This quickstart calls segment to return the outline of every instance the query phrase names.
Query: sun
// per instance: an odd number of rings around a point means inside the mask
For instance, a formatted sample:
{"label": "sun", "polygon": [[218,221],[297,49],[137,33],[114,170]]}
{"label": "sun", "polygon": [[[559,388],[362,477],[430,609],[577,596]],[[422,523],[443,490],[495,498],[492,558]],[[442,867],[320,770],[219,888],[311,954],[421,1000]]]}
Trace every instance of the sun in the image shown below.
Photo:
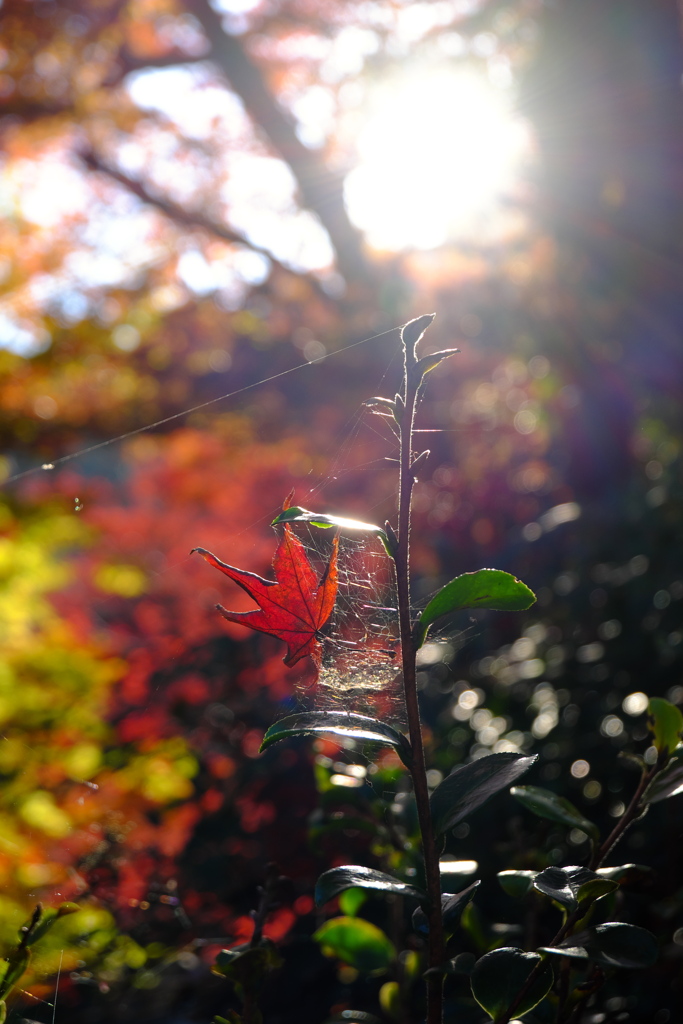
{"label": "sun", "polygon": [[384,83],[373,97],[356,142],[358,162],[346,179],[345,192],[349,216],[374,248],[395,251],[412,248],[431,249],[450,241],[496,236],[495,221],[501,217],[501,201],[513,185],[530,150],[529,129],[515,113],[509,96],[472,72],[456,72],[443,68]]}

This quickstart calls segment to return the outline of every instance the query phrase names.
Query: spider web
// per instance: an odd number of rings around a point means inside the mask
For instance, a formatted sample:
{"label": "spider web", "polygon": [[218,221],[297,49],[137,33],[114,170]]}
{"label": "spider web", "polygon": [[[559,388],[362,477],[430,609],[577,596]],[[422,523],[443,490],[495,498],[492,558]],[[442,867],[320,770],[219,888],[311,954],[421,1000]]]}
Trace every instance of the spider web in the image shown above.
{"label": "spider web", "polygon": [[[298,700],[305,710],[342,711],[364,714],[405,725],[405,716],[394,564],[377,537],[368,533],[350,534],[342,530],[339,539],[338,568],[338,587],[334,610],[319,637],[323,645],[322,665],[316,681],[310,685],[301,684],[298,688]],[[296,523],[296,531],[313,565],[322,572],[329,559],[333,531]]]}

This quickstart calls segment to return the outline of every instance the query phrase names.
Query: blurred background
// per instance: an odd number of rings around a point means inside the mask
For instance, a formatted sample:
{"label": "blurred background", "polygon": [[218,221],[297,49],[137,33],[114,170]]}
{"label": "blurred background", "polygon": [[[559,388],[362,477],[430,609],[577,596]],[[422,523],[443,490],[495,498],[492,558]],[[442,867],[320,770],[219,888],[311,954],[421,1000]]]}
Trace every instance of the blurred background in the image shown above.
{"label": "blurred background", "polygon": [[[491,565],[517,574],[539,594],[529,613],[465,616],[424,653],[420,677],[435,774],[494,749],[539,753],[532,783],[562,792],[608,831],[627,803],[638,776],[618,754],[646,747],[645,694],[683,703],[683,495],[681,483],[683,120],[681,27],[675,0],[222,0],[5,0],[0,7],[0,421],[3,448],[0,559],[0,937],[7,947],[37,901],[78,900],[85,909],[59,923],[37,953],[25,995],[14,996],[11,1020],[52,1020],[56,970],[62,964],[57,1020],[207,1021],[239,1003],[209,968],[217,949],[247,939],[268,862],[289,879],[265,933],[281,941],[289,967],[264,997],[268,1022],[323,1021],[351,1006],[377,1012],[376,985],[325,959],[309,938],[318,923],[310,895],[319,870],[341,862],[382,863],[357,821],[369,810],[362,754],[323,742],[282,744],[258,758],[262,732],[291,706],[295,674],[282,664],[282,644],[220,620],[213,605],[250,606],[189,549],[201,544],[232,564],[268,575],[276,537],[268,525],[291,489],[302,506],[380,523],[395,512],[392,436],[360,404],[377,393],[392,397],[401,378],[397,325],[436,310],[423,350],[457,346],[462,352],[431,373],[419,425],[431,454],[415,492],[414,557],[416,606],[456,573]],[[656,806],[624,843],[617,857],[656,867],[627,917],[657,933],[664,953],[653,975],[621,977],[605,1020],[672,1022],[680,1018],[683,903],[679,798]],[[450,853],[480,861],[480,926],[500,936],[515,918],[494,881],[497,869],[582,861],[586,835],[537,822],[506,796],[459,830]],[[339,798],[329,822],[314,815],[321,786]],[[378,767],[388,793],[402,786],[390,754]],[[474,925],[462,948],[478,948]]]}

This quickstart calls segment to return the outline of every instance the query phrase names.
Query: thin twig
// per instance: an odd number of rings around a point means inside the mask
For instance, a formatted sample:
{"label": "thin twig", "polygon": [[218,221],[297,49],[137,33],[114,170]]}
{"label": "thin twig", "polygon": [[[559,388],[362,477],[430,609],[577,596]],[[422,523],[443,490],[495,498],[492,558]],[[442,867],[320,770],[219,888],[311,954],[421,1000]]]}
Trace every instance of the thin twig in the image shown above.
{"label": "thin twig", "polygon": [[413,640],[410,607],[410,576],[409,555],[411,502],[414,479],[412,471],[412,439],[415,413],[421,381],[415,372],[415,358],[412,345],[406,343],[404,355],[404,392],[405,408],[400,419],[400,461],[398,527],[398,549],[396,555],[397,585],[404,688],[412,754],[411,773],[422,840],[426,885],[428,901],[429,939],[429,964],[430,972],[427,976],[427,1024],[442,1024],[443,977],[439,970],[445,961],[445,941],[441,905],[441,884],[439,863],[431,815],[417,691],[416,668],[416,652]]}

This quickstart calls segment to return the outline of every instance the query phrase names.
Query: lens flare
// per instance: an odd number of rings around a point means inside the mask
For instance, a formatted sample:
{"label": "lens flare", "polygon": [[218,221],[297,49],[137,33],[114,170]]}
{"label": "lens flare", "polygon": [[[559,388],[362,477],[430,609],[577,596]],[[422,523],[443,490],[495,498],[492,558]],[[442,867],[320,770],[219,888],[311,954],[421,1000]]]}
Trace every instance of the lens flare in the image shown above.
{"label": "lens flare", "polygon": [[346,179],[346,199],[351,219],[366,234],[369,244],[376,248],[395,251],[408,248],[431,249],[451,240],[495,236],[501,223],[501,200],[514,184],[524,160],[530,154],[530,136],[526,124],[513,111],[510,97],[473,73],[457,73],[444,69],[384,84],[378,89],[356,143],[360,161]]}

